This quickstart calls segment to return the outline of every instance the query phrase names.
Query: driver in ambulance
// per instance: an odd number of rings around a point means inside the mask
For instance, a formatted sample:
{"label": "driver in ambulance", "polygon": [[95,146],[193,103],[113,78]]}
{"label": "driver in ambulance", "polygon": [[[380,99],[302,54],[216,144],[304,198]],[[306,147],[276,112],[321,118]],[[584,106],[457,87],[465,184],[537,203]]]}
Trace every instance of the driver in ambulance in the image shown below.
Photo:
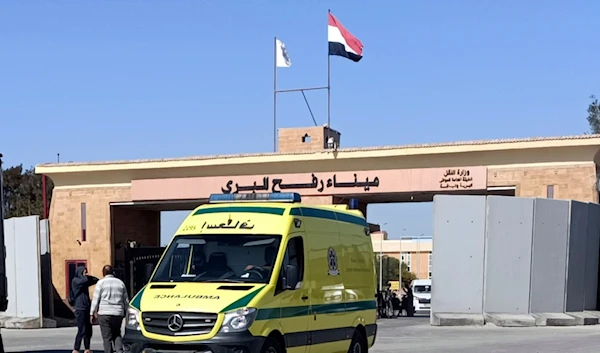
{"label": "driver in ambulance", "polygon": [[275,247],[270,246],[265,249],[264,259],[265,263],[263,266],[249,265],[245,268],[245,272],[242,276],[242,278],[259,277],[262,279],[267,278],[272,269],[277,255]]}

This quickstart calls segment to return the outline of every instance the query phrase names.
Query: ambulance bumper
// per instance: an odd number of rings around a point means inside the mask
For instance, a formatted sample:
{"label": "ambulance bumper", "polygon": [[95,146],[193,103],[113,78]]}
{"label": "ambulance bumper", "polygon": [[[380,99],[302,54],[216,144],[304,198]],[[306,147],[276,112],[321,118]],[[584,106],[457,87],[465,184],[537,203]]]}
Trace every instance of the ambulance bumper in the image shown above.
{"label": "ambulance bumper", "polygon": [[154,340],[143,336],[141,332],[136,330],[125,329],[125,334],[123,338],[123,348],[125,353],[252,353],[259,352],[266,338],[262,337],[253,336],[248,332],[236,333],[218,334],[209,340],[203,341],[177,342],[170,342]]}

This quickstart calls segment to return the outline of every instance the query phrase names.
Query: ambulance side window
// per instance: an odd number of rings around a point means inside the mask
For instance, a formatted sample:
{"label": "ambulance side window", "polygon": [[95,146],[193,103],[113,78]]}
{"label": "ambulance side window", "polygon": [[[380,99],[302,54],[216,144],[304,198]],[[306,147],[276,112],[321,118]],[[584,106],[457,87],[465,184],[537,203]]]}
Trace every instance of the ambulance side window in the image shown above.
{"label": "ambulance side window", "polygon": [[277,284],[277,290],[283,290],[283,281],[284,271],[287,265],[294,265],[298,267],[299,277],[300,284],[303,280],[304,276],[304,252],[303,241],[302,237],[298,236],[293,238],[289,240],[283,260],[282,266]]}

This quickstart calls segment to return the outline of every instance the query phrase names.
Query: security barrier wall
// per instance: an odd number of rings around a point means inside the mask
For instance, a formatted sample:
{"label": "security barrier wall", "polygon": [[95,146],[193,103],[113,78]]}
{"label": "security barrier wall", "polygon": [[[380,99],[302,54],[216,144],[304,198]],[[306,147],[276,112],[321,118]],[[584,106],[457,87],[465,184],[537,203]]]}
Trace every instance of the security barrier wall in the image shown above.
{"label": "security barrier wall", "polygon": [[6,261],[8,289],[8,308],[4,314],[9,317],[30,318],[38,318],[40,321],[42,316],[40,283],[41,279],[39,238],[39,217],[34,215],[29,217],[11,218],[4,221],[5,231]]}
{"label": "security barrier wall", "polygon": [[577,312],[585,310],[585,304],[586,286],[585,282],[586,270],[586,260],[587,252],[586,247],[588,232],[588,205],[580,202],[572,201],[570,211],[570,219],[567,248],[568,246],[568,258],[566,282],[566,303],[565,312]]}
{"label": "security barrier wall", "polygon": [[436,325],[478,325],[489,322],[502,326],[597,324],[600,320],[600,313],[596,312],[598,292],[598,262],[600,251],[600,205],[573,201],[495,196],[459,196],[439,195],[434,198],[434,228],[432,266],[432,307],[431,324]]}
{"label": "security barrier wall", "polygon": [[432,308],[442,313],[460,313],[481,314],[483,310],[483,303],[482,299],[484,276],[483,268],[484,258],[484,251],[485,211],[486,200],[484,196],[464,197],[436,197],[434,201],[434,228],[432,262]]}
{"label": "security barrier wall", "polygon": [[534,199],[491,197],[487,199],[487,212],[486,233],[484,238],[486,243],[485,265],[485,311],[494,313],[505,312],[520,314],[529,314],[531,266],[533,215]]}
{"label": "security barrier wall", "polygon": [[[562,313],[565,309],[566,277],[569,212],[569,201],[542,199],[536,199],[534,203],[533,218],[533,239],[531,265],[531,278],[530,313]],[[495,266],[502,266],[498,262]]]}
{"label": "security barrier wall", "polygon": [[8,219],[4,219],[6,255],[6,264],[8,299],[8,306],[6,312],[2,313],[0,321],[0,327],[20,329],[25,328],[39,328],[45,326],[44,316],[52,316],[52,289],[49,270],[50,266],[49,260],[48,237],[48,220],[40,221],[39,216],[29,216]]}
{"label": "security barrier wall", "polygon": [[599,259],[600,255],[598,250],[600,247],[600,236],[598,236],[598,229],[600,229],[600,205],[596,204],[587,204],[588,212],[587,224],[588,226],[586,241],[585,280],[584,309],[587,310],[597,310],[599,306],[598,301],[599,276],[596,270],[599,268]]}

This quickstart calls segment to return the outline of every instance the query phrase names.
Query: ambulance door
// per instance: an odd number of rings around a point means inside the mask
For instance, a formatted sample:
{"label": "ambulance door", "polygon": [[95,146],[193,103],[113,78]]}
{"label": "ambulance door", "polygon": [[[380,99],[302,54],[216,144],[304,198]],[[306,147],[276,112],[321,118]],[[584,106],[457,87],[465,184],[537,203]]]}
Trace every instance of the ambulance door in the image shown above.
{"label": "ambulance door", "polygon": [[311,318],[309,322],[309,329],[311,333],[311,340],[310,353],[326,352],[331,353],[348,352],[349,344],[345,328],[353,324],[345,320],[344,286],[339,257],[342,253],[342,247],[338,233],[328,232],[319,233],[311,234],[311,248],[309,252],[309,259],[311,278]]}
{"label": "ambulance door", "polygon": [[[276,296],[280,300],[281,306],[281,324],[283,329],[288,353],[307,353],[309,341],[308,325],[310,308],[309,285],[308,281],[309,277],[305,251],[306,247],[304,235],[301,233],[294,233],[289,239],[286,246],[276,290]],[[292,289],[283,289],[284,284],[285,270],[287,265],[292,265],[298,267],[299,279],[299,283]]]}

